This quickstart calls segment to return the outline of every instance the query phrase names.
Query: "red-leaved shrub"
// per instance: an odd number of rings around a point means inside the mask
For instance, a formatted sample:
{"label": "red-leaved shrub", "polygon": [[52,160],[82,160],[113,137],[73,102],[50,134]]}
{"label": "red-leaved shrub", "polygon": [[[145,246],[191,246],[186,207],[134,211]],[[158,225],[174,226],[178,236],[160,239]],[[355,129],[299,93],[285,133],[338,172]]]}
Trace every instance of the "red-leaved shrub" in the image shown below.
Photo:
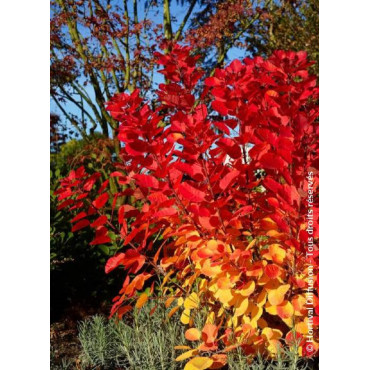
{"label": "red-leaved shrub", "polygon": [[[111,313],[121,317],[135,306],[140,309],[149,299],[162,300],[170,310],[169,317],[180,310],[182,323],[187,326],[185,336],[191,346],[177,360],[190,359],[186,368],[221,368],[226,362],[228,352],[239,346],[246,354],[263,353],[274,357],[280,345],[292,346],[298,343],[301,355],[313,355],[318,349],[318,132],[318,89],[315,78],[308,74],[309,63],[304,52],[275,51],[267,60],[260,58],[235,60],[226,68],[216,70],[214,76],[202,81],[203,71],[196,66],[197,59],[188,47],[175,46],[170,54],[157,56],[167,83],[159,86],[155,104],[140,97],[140,91],[118,94],[106,106],[113,117],[120,122],[118,137],[122,144],[121,154],[111,178],[119,187],[113,194],[108,181],[98,183],[99,173],[88,174],[82,166],[62,180],[58,194],[61,207],[74,208],[73,231],[86,227],[93,227],[97,233],[90,245],[113,244],[120,250],[106,263],[106,273],[121,267],[124,283],[114,302]],[[201,311],[206,313],[202,327],[195,327],[194,315]],[[312,312],[307,310],[310,301]]]}

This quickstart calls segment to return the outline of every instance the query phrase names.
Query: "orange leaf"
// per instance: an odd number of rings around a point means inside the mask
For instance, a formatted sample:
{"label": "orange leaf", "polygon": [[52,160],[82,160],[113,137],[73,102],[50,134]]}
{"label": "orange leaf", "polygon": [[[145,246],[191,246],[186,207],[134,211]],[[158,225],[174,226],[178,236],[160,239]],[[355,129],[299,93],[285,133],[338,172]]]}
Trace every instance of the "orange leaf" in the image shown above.
{"label": "orange leaf", "polygon": [[196,341],[200,339],[201,335],[200,331],[198,329],[194,328],[189,328],[185,333],[185,338],[190,341]]}
{"label": "orange leaf", "polygon": [[143,293],[142,293],[136,303],[135,307],[139,309],[141,309],[143,306],[148,300],[148,296],[145,292]]}
{"label": "orange leaf", "polygon": [[168,308],[176,298],[174,297],[170,297],[166,300],[165,305],[165,307]]}
{"label": "orange leaf", "polygon": [[168,317],[171,318],[177,311],[177,310],[181,307],[177,306],[173,308],[172,308],[168,314]]}
{"label": "orange leaf", "polygon": [[286,251],[278,244],[273,244],[269,246],[269,252],[271,257],[274,262],[278,264],[282,264],[286,255]]}
{"label": "orange leaf", "polygon": [[214,354],[212,357],[213,363],[210,369],[219,369],[225,366],[227,362],[227,355],[223,354]]}
{"label": "orange leaf", "polygon": [[202,337],[203,341],[207,344],[211,344],[215,342],[216,338],[217,338],[218,330],[217,326],[213,324],[206,324],[203,329],[202,332]]}

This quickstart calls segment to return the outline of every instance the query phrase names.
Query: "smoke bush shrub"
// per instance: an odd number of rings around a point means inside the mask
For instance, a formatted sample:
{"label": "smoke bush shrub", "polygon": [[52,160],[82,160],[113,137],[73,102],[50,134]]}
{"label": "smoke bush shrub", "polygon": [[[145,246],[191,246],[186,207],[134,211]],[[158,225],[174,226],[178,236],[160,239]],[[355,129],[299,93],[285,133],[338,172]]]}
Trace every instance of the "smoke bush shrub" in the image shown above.
{"label": "smoke bush shrub", "polygon": [[[267,59],[258,58],[233,61],[228,67],[216,70],[214,76],[202,81],[203,71],[196,66],[197,59],[188,47],[174,46],[169,54],[156,56],[167,81],[156,90],[157,102],[145,100],[138,91],[116,95],[108,104],[107,109],[120,124],[116,135],[123,145],[109,180],[101,182],[101,174],[81,167],[64,178],[57,192],[61,208],[69,208],[74,215],[72,232],[88,227],[96,232],[90,245],[114,246],[119,251],[108,260],[105,268],[106,274],[118,268],[123,274],[123,286],[114,299],[111,314],[121,318],[135,307],[139,309],[154,299],[160,300],[169,310],[169,319],[178,311],[180,321],[185,327],[186,348],[175,360],[186,361],[185,369],[221,368],[228,362],[228,353],[239,348],[245,356],[260,354],[275,359],[283,345],[294,350],[298,342],[298,356],[310,357],[318,353],[318,91],[315,78],[308,73],[309,63],[304,52],[276,51]],[[312,293],[311,320],[307,316],[305,293],[309,285]],[[201,324],[197,324],[196,316],[206,310]],[[307,341],[306,333],[312,333],[312,343]],[[307,228],[307,214],[312,227]],[[310,258],[305,254],[310,245]]]}

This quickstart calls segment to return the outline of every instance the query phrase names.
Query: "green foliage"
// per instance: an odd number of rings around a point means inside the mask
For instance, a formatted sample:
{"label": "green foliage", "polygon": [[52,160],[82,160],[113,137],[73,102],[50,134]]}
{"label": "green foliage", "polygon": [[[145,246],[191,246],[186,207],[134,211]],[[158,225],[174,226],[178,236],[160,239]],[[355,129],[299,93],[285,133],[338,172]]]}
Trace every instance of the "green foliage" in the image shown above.
{"label": "green foliage", "polygon": [[59,175],[55,176],[64,175],[60,177],[64,177],[70,170],[78,165],[78,160],[86,151],[86,149],[97,144],[100,139],[105,139],[105,136],[99,133],[95,133],[82,139],[73,139],[68,141],[64,144],[60,146],[59,152],[51,154],[51,168],[55,170],[55,171],[59,171]]}
{"label": "green foliage", "polygon": [[[66,308],[79,303],[95,306],[105,300],[110,300],[118,286],[114,281],[114,277],[105,275],[104,268],[107,257],[111,255],[111,251],[103,246],[90,246],[89,242],[93,239],[93,232],[89,230],[73,234],[71,230],[71,214],[63,210],[58,211],[56,197],[54,193],[59,184],[59,180],[67,175],[70,170],[81,165],[81,161],[85,163],[85,152],[89,153],[90,161],[100,167],[105,165],[104,158],[109,159],[109,150],[100,141],[103,137],[100,133],[86,139],[78,140],[72,140],[61,146],[58,153],[51,154],[50,189],[50,258],[51,280],[51,313],[52,321],[60,316]],[[102,154],[100,149],[108,151]],[[91,149],[96,147],[96,153]]]}
{"label": "green foliage", "polygon": [[81,357],[82,363],[85,367],[101,366],[106,369],[118,368],[137,370],[165,370],[180,369],[184,366],[174,360],[179,355],[173,347],[177,345],[185,344],[182,327],[178,320],[169,320],[164,309],[160,307],[150,317],[150,310],[154,305],[147,306],[140,311],[135,310],[129,321],[127,319],[116,322],[97,315],[82,322],[79,327],[79,337],[82,347],[82,353]]}
{"label": "green foliage", "polygon": [[255,54],[262,55],[269,55],[275,50],[287,50],[298,51],[303,50],[307,52],[309,60],[313,60],[317,63],[311,67],[312,72],[319,75],[319,0],[297,0],[291,1],[271,2],[268,11],[268,16],[264,18],[260,23],[257,23],[247,37],[247,42],[248,48],[253,49]]}
{"label": "green foliage", "polygon": [[[81,343],[82,351],[80,358],[83,369],[97,368],[106,369],[155,370],[178,370],[183,369],[184,363],[174,361],[183,351],[174,349],[175,346],[188,344],[184,338],[182,327],[178,320],[168,320],[167,312],[160,304],[151,316],[149,311],[153,308],[154,302],[140,310],[135,310],[131,316],[118,321],[108,320],[103,316],[97,315],[83,321],[79,325],[79,339]],[[298,357],[297,354],[286,349],[282,349],[274,360],[263,359],[261,355],[252,360],[242,353],[241,348],[229,353],[228,360],[228,370],[300,370],[317,369],[312,361]]]}
{"label": "green foliage", "polygon": [[227,364],[228,362],[228,369],[231,370],[303,370],[316,369],[312,361],[297,356],[297,354],[285,348],[278,352],[277,357],[273,360],[269,360],[265,359],[259,354],[252,362],[248,361],[248,357],[243,354],[240,348],[239,348],[229,354]]}

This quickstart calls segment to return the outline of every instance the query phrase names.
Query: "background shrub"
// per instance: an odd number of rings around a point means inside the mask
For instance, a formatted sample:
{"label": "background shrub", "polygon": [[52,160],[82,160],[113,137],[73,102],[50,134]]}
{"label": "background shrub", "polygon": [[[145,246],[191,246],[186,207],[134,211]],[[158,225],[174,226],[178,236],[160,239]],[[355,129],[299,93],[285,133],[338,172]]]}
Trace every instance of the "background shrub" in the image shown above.
{"label": "background shrub", "polygon": [[107,257],[111,255],[111,251],[103,246],[90,246],[89,242],[93,237],[94,233],[90,230],[75,234],[71,232],[70,212],[58,209],[57,199],[54,193],[58,186],[60,179],[67,175],[69,171],[84,163],[88,168],[103,171],[111,160],[110,140],[106,140],[99,133],[84,139],[72,140],[60,146],[59,151],[51,154],[50,175],[50,253],[51,287],[51,322],[58,321],[67,309],[77,315],[76,319],[81,319],[84,314],[79,307],[87,311],[92,308],[94,312],[109,300],[120,285],[112,276],[107,276],[104,271],[104,267]]}

